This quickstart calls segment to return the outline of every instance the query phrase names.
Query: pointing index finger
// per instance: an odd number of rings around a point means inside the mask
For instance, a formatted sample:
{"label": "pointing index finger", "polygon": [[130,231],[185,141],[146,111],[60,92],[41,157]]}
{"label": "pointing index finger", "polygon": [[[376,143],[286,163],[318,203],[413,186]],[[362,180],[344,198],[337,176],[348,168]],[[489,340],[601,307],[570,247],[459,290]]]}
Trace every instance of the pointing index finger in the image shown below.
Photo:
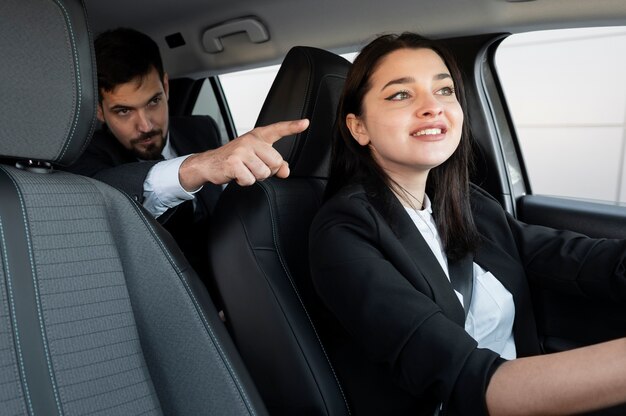
{"label": "pointing index finger", "polygon": [[275,123],[261,127],[254,128],[254,135],[269,144],[272,144],[284,137],[299,133],[305,130],[309,125],[309,119],[299,119],[301,120],[285,121]]}

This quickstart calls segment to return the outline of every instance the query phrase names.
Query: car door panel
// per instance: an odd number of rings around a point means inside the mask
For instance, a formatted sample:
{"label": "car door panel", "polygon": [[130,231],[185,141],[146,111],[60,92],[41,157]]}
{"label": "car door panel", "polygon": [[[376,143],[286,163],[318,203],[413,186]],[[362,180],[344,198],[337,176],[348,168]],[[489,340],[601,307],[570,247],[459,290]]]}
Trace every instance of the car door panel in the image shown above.
{"label": "car door panel", "polygon": [[[537,316],[538,328],[542,339],[543,347],[546,352],[560,351],[625,336],[626,332],[626,305],[619,302],[601,301],[574,295],[558,293],[532,284],[534,304]],[[547,226],[558,229],[568,229],[596,238],[626,238],[626,208],[614,205],[535,195],[527,195],[518,199],[517,216],[523,222]]]}

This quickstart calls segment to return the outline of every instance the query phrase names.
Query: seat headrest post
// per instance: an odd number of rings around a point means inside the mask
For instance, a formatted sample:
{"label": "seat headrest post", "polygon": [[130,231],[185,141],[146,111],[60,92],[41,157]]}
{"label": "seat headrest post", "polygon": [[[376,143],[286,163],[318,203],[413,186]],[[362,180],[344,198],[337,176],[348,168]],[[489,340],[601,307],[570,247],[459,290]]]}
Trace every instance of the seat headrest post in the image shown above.
{"label": "seat headrest post", "polygon": [[30,159],[26,161],[20,161],[16,162],[15,166],[19,169],[27,171],[34,173],[49,173],[53,172],[53,167],[49,162],[45,162],[37,161]]}

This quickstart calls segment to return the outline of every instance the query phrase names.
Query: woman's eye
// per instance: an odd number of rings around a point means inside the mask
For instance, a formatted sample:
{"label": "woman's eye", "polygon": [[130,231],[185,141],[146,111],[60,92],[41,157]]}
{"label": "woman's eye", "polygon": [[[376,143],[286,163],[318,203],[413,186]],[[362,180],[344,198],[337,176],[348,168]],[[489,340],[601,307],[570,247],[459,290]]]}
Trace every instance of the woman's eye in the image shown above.
{"label": "woman's eye", "polygon": [[437,94],[445,96],[451,96],[455,95],[455,91],[453,87],[444,87],[437,91]]}
{"label": "woman's eye", "polygon": [[396,93],[395,93],[390,96],[386,98],[386,100],[393,101],[398,101],[408,99],[410,96],[408,92],[406,91],[400,91]]}

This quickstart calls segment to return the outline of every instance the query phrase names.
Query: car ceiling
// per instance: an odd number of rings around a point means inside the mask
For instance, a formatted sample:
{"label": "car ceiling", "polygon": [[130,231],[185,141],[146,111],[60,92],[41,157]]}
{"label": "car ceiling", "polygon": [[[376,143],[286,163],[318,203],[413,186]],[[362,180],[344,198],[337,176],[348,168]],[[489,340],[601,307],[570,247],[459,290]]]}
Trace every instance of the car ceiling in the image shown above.
{"label": "car ceiling", "polygon": [[[356,50],[376,34],[409,30],[434,38],[505,32],[513,33],[552,28],[598,25],[622,25],[626,16],[626,0],[537,0],[531,1],[497,0],[105,0],[85,0],[92,29],[96,34],[107,29],[123,26],[136,28],[152,36],[160,46],[166,68],[172,77],[188,76],[195,77],[213,75],[280,62],[291,46],[302,45],[319,47],[340,53]],[[224,50],[215,54],[206,52],[202,44],[202,35],[206,29],[236,19],[252,16],[263,23],[269,34],[269,41],[253,44],[243,32],[222,38]],[[185,40],[185,45],[174,48],[168,46],[164,37],[179,32]]]}

